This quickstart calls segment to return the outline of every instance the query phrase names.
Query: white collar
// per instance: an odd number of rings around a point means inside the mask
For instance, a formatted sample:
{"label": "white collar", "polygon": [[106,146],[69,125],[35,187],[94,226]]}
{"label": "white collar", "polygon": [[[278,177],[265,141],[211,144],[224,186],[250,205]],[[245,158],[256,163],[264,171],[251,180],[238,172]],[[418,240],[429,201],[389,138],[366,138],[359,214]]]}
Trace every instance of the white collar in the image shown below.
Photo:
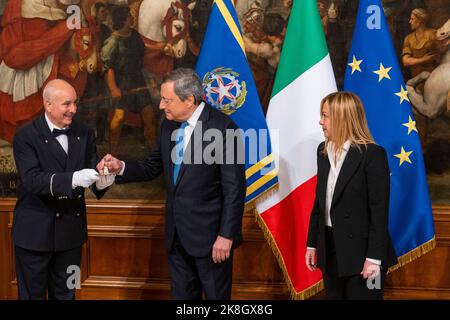
{"label": "white collar", "polygon": [[351,142],[350,140],[346,140],[343,145],[342,147],[343,151],[348,152],[349,148],[350,148]]}
{"label": "white collar", "polygon": [[46,113],[45,114],[45,118],[48,125],[50,129],[50,132],[52,132],[54,128],[55,129],[63,130],[67,129],[67,127],[63,128],[60,128],[53,124],[48,117]]}
{"label": "white collar", "polygon": [[203,101],[202,101],[195,110],[187,121],[190,127],[195,127],[198,120],[204,108],[205,104]]}
{"label": "white collar", "polygon": [[[351,141],[350,140],[346,140],[342,146],[342,151],[347,152],[349,150],[351,143]],[[334,143],[331,141],[329,141],[328,144],[327,149],[328,152],[332,152],[334,149]]]}

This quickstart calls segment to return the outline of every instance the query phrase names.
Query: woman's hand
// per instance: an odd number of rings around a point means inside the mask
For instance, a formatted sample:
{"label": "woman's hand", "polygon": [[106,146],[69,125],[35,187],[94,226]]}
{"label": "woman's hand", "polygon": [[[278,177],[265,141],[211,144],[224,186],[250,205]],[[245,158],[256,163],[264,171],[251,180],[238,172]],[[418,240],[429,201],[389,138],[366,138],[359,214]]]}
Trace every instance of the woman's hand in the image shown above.
{"label": "woman's hand", "polygon": [[307,249],[305,256],[306,264],[307,268],[311,271],[313,272],[317,270],[316,261],[317,263],[317,258],[316,249]]}

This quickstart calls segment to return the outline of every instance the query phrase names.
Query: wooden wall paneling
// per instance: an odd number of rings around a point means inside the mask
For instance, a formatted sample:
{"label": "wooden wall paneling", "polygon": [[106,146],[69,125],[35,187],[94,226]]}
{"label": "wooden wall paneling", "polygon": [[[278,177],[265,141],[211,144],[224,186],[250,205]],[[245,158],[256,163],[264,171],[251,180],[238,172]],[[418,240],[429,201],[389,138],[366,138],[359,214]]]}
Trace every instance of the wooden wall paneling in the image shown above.
{"label": "wooden wall paneling", "polygon": [[0,202],[0,299],[13,299],[17,297],[17,287],[15,279],[14,250],[11,240],[12,214],[15,203],[15,199],[1,199]]}
{"label": "wooden wall paneling", "polygon": [[90,262],[85,270],[86,276],[79,294],[79,298],[98,299],[147,299],[152,298],[165,299],[170,298],[170,292],[168,272],[164,242],[164,203],[159,203],[151,205],[140,203],[121,205],[110,203],[105,207],[96,204],[89,207],[88,220],[89,240],[85,247],[86,260]]}
{"label": "wooden wall paneling", "polygon": [[[82,289],[77,291],[77,299],[170,299],[170,284],[164,240],[164,202],[150,204],[142,201],[127,202],[109,201],[97,202],[93,200],[88,202],[88,223],[89,241],[83,246],[82,267]],[[447,272],[450,261],[450,206],[433,206],[437,246],[432,252],[387,276],[385,299],[450,299],[450,277]],[[289,299],[289,293],[277,262],[252,215],[244,214],[243,229],[244,242],[235,252],[233,275],[233,299]],[[2,200],[0,204],[0,299],[15,299],[17,295],[17,286],[15,280],[13,254],[13,246],[11,242],[11,231],[12,213],[15,203],[14,199]],[[312,299],[324,299],[323,291]]]}
{"label": "wooden wall paneling", "polygon": [[0,212],[0,299],[6,299],[9,286],[8,283],[9,277],[8,272],[11,268],[9,265],[9,257],[8,255],[10,251],[8,247],[8,228],[9,214],[6,212]]}

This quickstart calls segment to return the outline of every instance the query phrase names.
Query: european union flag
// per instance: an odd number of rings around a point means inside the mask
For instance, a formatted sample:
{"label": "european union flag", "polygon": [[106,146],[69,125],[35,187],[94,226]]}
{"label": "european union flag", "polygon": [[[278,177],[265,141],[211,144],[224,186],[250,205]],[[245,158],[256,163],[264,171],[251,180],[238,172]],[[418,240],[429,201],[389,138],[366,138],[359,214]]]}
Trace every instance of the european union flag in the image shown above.
{"label": "european union flag", "polygon": [[394,269],[433,249],[435,245],[432,212],[427,183],[421,146],[411,107],[405,85],[392,42],[380,0],[360,0],[344,84],[344,89],[355,93],[359,95],[364,105],[370,129],[377,144],[383,146],[387,151],[391,176],[389,229],[399,260],[399,265],[393,267]]}
{"label": "european union flag", "polygon": [[257,92],[253,77],[246,58],[244,44],[235,9],[230,0],[214,0],[199,57],[197,61],[196,70],[201,78],[203,78],[204,92],[206,102],[229,115],[238,126],[244,131],[246,155],[246,170],[247,188],[246,205],[268,190],[277,185],[278,181],[271,149],[270,138],[267,126]]}

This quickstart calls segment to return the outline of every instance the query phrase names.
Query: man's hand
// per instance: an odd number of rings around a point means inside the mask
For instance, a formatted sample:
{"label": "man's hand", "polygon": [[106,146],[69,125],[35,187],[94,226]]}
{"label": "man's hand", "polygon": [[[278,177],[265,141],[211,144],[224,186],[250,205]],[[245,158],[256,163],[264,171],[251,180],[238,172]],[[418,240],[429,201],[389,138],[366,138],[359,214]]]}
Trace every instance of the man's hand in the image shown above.
{"label": "man's hand", "polygon": [[225,238],[221,236],[218,236],[213,246],[212,253],[212,258],[214,262],[215,263],[219,263],[223,262],[230,257],[230,252],[232,245],[233,241],[229,239]]}
{"label": "man's hand", "polygon": [[105,167],[106,169],[108,174],[119,174],[122,169],[122,165],[123,167],[122,161],[116,158],[109,154],[106,154],[98,164],[96,168],[97,168],[97,171],[101,173],[105,173]]}
{"label": "man's hand", "polygon": [[93,184],[95,182],[99,180],[99,176],[97,172],[93,169],[83,169],[73,173],[72,182],[72,188],[81,187],[86,188]]}
{"label": "man's hand", "polygon": [[380,266],[374,263],[367,260],[364,263],[363,269],[361,273],[360,273],[363,277],[365,279],[370,278],[372,279],[377,277],[380,273]]}
{"label": "man's hand", "polygon": [[317,257],[316,250],[312,249],[307,249],[305,256],[306,264],[307,268],[312,272],[317,270],[317,264],[316,266]]}
{"label": "man's hand", "polygon": [[102,174],[99,176],[99,180],[96,182],[96,186],[97,190],[102,190],[110,186],[114,183],[116,174]]}

